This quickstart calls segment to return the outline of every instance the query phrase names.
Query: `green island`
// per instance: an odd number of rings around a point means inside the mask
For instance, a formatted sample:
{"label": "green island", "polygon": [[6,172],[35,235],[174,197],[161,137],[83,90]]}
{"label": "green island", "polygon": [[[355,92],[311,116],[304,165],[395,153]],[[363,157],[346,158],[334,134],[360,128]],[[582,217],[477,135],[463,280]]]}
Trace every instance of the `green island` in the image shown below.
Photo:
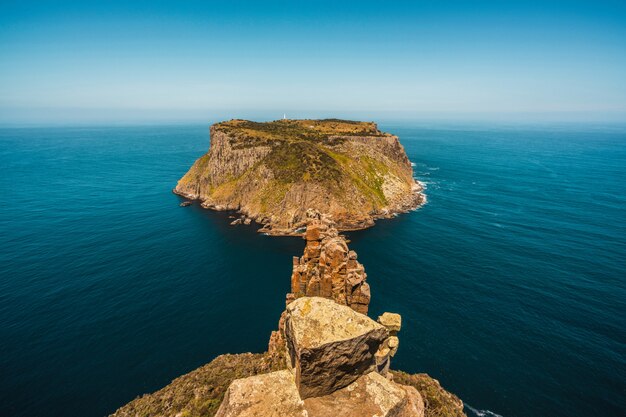
{"label": "green island", "polygon": [[389,217],[416,208],[425,201],[421,185],[414,180],[412,168],[404,149],[396,136],[380,131],[375,123],[334,119],[312,120],[281,120],[266,122],[256,122],[237,119],[213,124],[210,129],[211,143],[209,151],[197,160],[175,187],[174,192],[189,199],[201,201],[203,207],[216,210],[234,210],[242,215],[242,220],[263,225],[262,232],[274,235],[288,235],[304,228],[306,211],[311,208],[332,216],[340,230],[355,230],[372,226],[376,219]]}

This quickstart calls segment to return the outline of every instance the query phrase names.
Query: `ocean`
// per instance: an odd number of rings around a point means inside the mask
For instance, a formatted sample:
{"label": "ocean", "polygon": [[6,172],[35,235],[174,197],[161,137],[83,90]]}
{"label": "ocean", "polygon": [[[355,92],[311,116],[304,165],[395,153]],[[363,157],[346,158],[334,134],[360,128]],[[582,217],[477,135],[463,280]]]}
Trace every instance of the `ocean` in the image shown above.
{"label": "ocean", "polygon": [[[577,417],[626,415],[626,126],[579,124],[517,125],[433,122],[387,122],[380,128],[398,135],[414,165],[416,178],[425,183],[428,203],[419,210],[377,223],[374,228],[347,234],[367,272],[372,291],[371,317],[390,310],[403,316],[399,350],[392,362],[392,368],[428,373],[465,401],[468,415],[516,417],[559,416]],[[0,276],[0,416],[103,416],[143,393],[152,392],[223,353],[262,352],[283,308],[294,255],[302,255],[303,239],[266,237],[255,232],[255,227],[229,226],[228,214],[202,210],[197,204],[183,208],[170,189],[209,145],[208,125],[185,125],[109,127],[0,128]]]}

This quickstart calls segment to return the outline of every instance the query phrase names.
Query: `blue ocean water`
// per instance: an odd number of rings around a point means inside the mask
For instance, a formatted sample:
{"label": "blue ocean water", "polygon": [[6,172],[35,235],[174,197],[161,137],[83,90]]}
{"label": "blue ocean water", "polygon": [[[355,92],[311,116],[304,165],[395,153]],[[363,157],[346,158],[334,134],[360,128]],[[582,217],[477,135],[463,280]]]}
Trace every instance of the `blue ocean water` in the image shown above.
{"label": "blue ocean water", "polygon": [[[468,414],[527,417],[544,416],[623,416],[626,409],[626,129],[618,126],[493,126],[413,123],[381,124],[382,129],[398,134],[415,166],[416,177],[427,184],[428,204],[419,210],[348,235],[365,266],[372,289],[371,316],[391,310],[403,314],[399,352],[392,365],[410,372],[427,372],[466,401]],[[155,390],[224,352],[264,351],[271,330],[275,328],[288,290],[292,256],[300,254],[305,244],[298,238],[271,238],[257,234],[252,227],[228,227],[228,214],[177,206],[181,199],[170,192],[177,180],[208,147],[208,126],[165,126],[44,128],[0,129],[0,269],[0,416],[103,416],[140,394]]]}

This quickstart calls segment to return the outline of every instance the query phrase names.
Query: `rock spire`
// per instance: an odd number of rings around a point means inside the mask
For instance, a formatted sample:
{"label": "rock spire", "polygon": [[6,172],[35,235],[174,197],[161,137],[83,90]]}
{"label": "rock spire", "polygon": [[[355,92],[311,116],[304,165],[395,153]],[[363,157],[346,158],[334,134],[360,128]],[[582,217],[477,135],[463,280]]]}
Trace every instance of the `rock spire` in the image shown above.
{"label": "rock spire", "polygon": [[287,296],[287,304],[302,296],[315,296],[333,299],[337,304],[345,305],[362,314],[367,314],[371,296],[369,284],[365,282],[367,277],[363,265],[358,262],[356,252],[349,250],[345,237],[339,235],[334,223],[327,217],[314,210],[309,209],[307,213],[308,223],[303,237],[307,241],[302,258],[293,257],[293,270],[291,278],[291,292]]}

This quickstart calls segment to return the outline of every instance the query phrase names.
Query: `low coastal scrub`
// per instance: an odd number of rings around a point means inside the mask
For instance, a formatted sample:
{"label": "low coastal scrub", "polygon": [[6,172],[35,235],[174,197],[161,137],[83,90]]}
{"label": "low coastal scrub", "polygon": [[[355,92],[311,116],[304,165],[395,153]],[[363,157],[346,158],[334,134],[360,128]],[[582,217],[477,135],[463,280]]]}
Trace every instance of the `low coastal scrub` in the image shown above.
{"label": "low coastal scrub", "polygon": [[323,142],[329,140],[331,136],[383,136],[384,134],[378,130],[375,124],[370,122],[361,122],[332,119],[322,120],[280,120],[269,122],[258,122],[243,120],[232,120],[216,124],[214,129],[238,137],[237,147],[258,146],[260,140],[271,141],[275,140],[288,141],[308,141]]}
{"label": "low coastal scrub", "polygon": [[425,407],[424,417],[467,417],[463,412],[463,402],[455,395],[443,389],[438,381],[423,373],[417,374],[408,374],[404,372],[392,370],[393,380],[400,384],[412,386],[418,390],[424,401]]}

